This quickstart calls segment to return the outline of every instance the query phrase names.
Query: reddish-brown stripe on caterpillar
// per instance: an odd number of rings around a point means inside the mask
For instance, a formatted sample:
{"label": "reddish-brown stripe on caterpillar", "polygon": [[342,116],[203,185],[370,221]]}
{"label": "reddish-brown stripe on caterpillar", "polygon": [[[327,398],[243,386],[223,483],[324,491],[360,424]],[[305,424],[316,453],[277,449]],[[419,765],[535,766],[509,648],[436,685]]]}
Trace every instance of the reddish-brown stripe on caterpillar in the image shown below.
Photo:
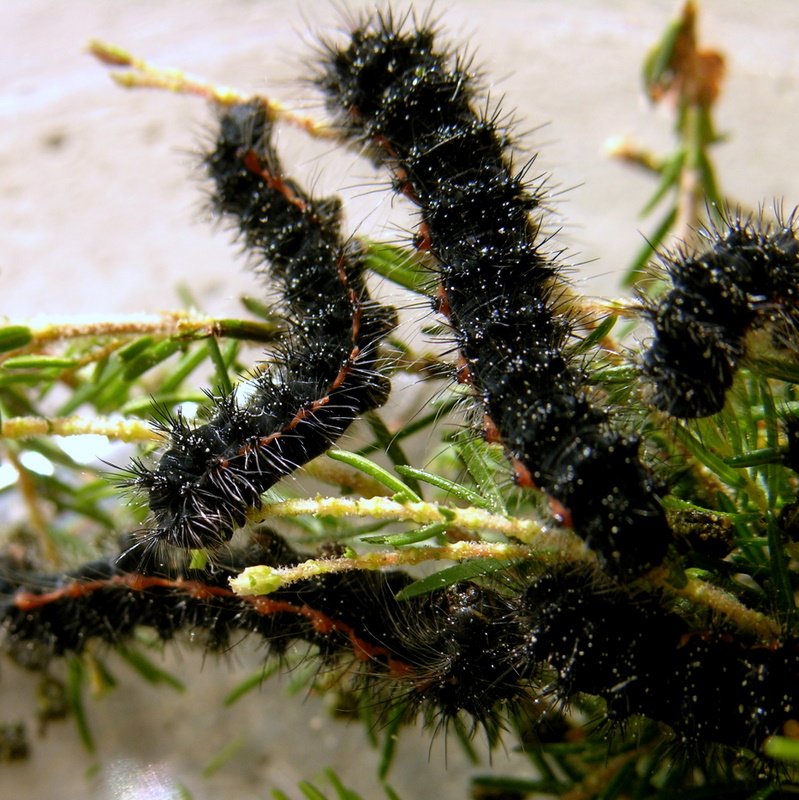
{"label": "reddish-brown stripe on caterpillar", "polygon": [[249,381],[249,395],[243,403],[234,395],[214,399],[214,412],[207,423],[193,429],[179,417],[167,421],[168,446],[154,470],[136,462],[129,485],[145,494],[153,517],[145,536],[149,542],[188,549],[217,547],[229,540],[250,509],[260,507],[262,493],[284,476],[325,451],[357,418],[386,401],[389,383],[378,370],[377,346],[394,324],[394,311],[371,300],[365,287],[363,253],[342,235],[340,205],[336,198],[314,199],[283,173],[271,142],[272,126],[263,103],[255,102],[227,107],[221,115],[219,137],[204,162],[215,186],[210,207],[218,214],[234,221],[248,252],[263,262],[283,295],[282,308],[292,330],[279,348],[270,354],[267,368]]}
{"label": "reddish-brown stripe on caterpillar", "polygon": [[436,49],[434,30],[381,13],[362,19],[344,43],[327,42],[314,80],[326,93],[343,138],[357,140],[368,155],[392,169],[394,190],[418,206],[420,221],[415,246],[434,255],[439,283],[434,306],[446,318],[458,350],[457,381],[473,388],[488,439],[503,443],[519,485],[538,488],[548,496],[555,517],[585,540],[611,574],[624,579],[633,578],[661,563],[673,538],[659,499],[663,488],[645,463],[636,434],[619,429],[606,410],[594,402],[581,357],[573,354],[575,322],[564,298],[562,268],[531,213],[540,213],[542,191],[525,180],[525,168],[515,169],[508,136],[498,122],[499,115],[475,101],[477,90],[467,62],[444,49]]}

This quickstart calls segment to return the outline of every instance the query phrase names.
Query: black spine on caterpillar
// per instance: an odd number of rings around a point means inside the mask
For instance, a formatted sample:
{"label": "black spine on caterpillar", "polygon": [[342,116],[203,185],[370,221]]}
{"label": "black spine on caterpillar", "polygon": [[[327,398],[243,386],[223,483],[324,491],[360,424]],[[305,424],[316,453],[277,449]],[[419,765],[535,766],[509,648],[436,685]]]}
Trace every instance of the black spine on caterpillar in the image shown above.
{"label": "black spine on caterpillar", "polygon": [[377,345],[394,324],[394,311],[371,300],[365,287],[363,256],[356,245],[342,239],[340,201],[336,198],[313,200],[295,182],[284,176],[271,140],[272,124],[263,105],[256,101],[223,109],[216,146],[203,160],[213,184],[211,207],[235,226],[248,253],[263,264],[281,292],[290,335],[270,357],[269,365],[249,382],[249,397],[240,401],[235,394],[216,398],[209,423],[193,428],[179,416],[165,424],[170,444],[154,470],[135,463],[130,485],[146,494],[153,520],[147,539],[183,548],[214,548],[229,540],[235,529],[244,523],[247,511],[260,506],[260,497],[273,483],[327,450],[357,418],[386,401],[389,381],[378,372]]}
{"label": "black spine on caterpillar", "polygon": [[440,725],[463,711],[478,724],[492,726],[502,709],[532,697],[549,697],[553,703],[568,703],[577,692],[598,696],[607,702],[607,720],[614,725],[638,714],[668,724],[683,743],[697,749],[714,743],[757,752],[768,737],[778,733],[799,714],[799,642],[791,635],[764,645],[742,634],[693,629],[684,618],[664,608],[659,595],[631,595],[628,591],[588,571],[553,568],[532,581],[521,592],[500,591],[470,583],[457,584],[428,596],[398,602],[394,595],[412,581],[400,571],[328,573],[300,581],[264,597],[236,597],[227,586],[228,578],[249,565],[288,566],[307,558],[269,532],[247,548],[224,553],[218,563],[203,570],[141,570],[142,562],[132,557],[94,562],[66,576],[36,576],[6,568],[0,612],[5,648],[23,662],[31,662],[25,648],[41,649],[39,660],[81,650],[94,638],[115,646],[128,640],[138,624],[149,626],[166,642],[182,631],[204,632],[211,650],[224,650],[243,634],[252,634],[264,641],[268,656],[280,658],[295,640],[315,645],[326,667],[350,661],[359,668],[348,672],[373,700],[402,698],[410,715],[421,708],[427,720]]}
{"label": "black spine on caterpillar", "polygon": [[626,579],[661,563],[672,537],[659,501],[660,486],[641,459],[639,439],[614,429],[606,412],[589,401],[587,375],[567,349],[576,323],[565,301],[560,267],[530,214],[540,203],[539,195],[525,180],[525,169],[515,170],[507,152],[509,143],[496,118],[476,109],[474,79],[463,62],[435,49],[433,32],[425,27],[407,32],[388,14],[365,22],[352,32],[346,47],[327,43],[316,81],[327,94],[344,136],[359,141],[373,158],[393,168],[396,190],[407,194],[421,211],[421,245],[437,258],[440,284],[439,310],[448,318],[461,359],[459,380],[472,386],[487,420],[486,435],[503,443],[510,456],[519,485],[539,487],[551,498],[552,511],[595,550],[606,570]]}
{"label": "black spine on caterpillar", "polygon": [[699,233],[711,245],[703,252],[680,251],[659,256],[673,287],[657,299],[643,299],[642,315],[653,325],[653,339],[640,361],[641,372],[651,385],[650,402],[657,409],[681,418],[705,417],[721,411],[737,369],[745,354],[745,336],[752,328],[771,324],[777,338],[786,337],[795,344],[799,327],[799,241],[796,234],[794,217],[773,223],[729,214],[722,227],[703,230]]}

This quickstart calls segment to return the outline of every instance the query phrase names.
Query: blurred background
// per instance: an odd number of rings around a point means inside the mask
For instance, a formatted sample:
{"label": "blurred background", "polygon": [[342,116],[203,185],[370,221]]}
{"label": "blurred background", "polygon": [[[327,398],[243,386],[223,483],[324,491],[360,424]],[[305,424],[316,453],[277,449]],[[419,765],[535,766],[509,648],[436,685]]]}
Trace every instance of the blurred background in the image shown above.
{"label": "blurred background", "polygon": [[[310,75],[318,33],[334,36],[343,16],[329,0],[157,0],[130,2],[119,0],[4,0],[0,7],[5,53],[0,65],[1,313],[11,321],[59,315],[153,312],[180,306],[176,286],[186,284],[203,310],[214,315],[240,314],[239,294],[260,292],[223,230],[207,223],[194,154],[208,134],[211,117],[199,99],[117,88],[84,49],[90,37],[117,44],[156,64],[181,68],[222,84],[275,96],[311,114],[323,115],[322,102],[298,77]],[[433,8],[447,39],[475,54],[494,100],[513,113],[523,146],[539,155],[531,174],[552,174],[549,182],[578,292],[615,297],[619,279],[655,222],[638,216],[655,185],[650,175],[608,159],[603,149],[608,138],[628,135],[658,154],[671,151],[673,119],[647,103],[641,91],[641,69],[646,52],[660,37],[677,7],[669,0],[515,0],[441,0]],[[37,738],[34,719],[33,679],[4,664],[0,676],[0,722],[26,719],[33,748],[28,761],[0,765],[3,796],[45,800],[75,796],[118,800],[180,798],[183,786],[197,800],[227,796],[262,798],[274,787],[298,797],[297,783],[332,765],[346,783],[365,797],[382,796],[375,780],[377,758],[360,726],[332,722],[319,698],[286,697],[287,680],[272,679],[232,708],[222,708],[223,696],[258,665],[257,649],[246,646],[221,661],[185,649],[171,649],[164,663],[191,686],[185,694],[148,686],[120,665],[118,690],[88,707],[99,752],[87,754],[70,722],[53,724]],[[725,53],[728,73],[716,114],[718,130],[730,137],[713,152],[723,195],[752,207],[783,198],[786,210],[799,203],[799,51],[796,47],[799,7],[793,0],[704,0],[699,7],[700,41]],[[287,169],[321,194],[337,191],[346,197],[351,230],[396,241],[413,222],[403,204],[382,190],[387,180],[349,150],[309,140],[287,128],[280,139]],[[469,774],[489,771],[491,765],[469,766],[456,743],[407,730],[389,780],[401,797],[465,798]],[[493,766],[501,774],[526,773],[527,765],[500,749]],[[233,754],[218,770],[203,778],[203,768],[228,745]],[[374,4],[349,0],[353,14]]]}

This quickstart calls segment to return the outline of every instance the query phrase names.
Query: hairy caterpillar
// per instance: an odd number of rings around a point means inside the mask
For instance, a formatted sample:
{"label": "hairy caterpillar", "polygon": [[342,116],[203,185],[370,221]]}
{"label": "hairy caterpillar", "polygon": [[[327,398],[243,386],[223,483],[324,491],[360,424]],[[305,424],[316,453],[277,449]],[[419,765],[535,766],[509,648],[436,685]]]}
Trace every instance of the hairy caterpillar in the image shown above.
{"label": "hairy caterpillar", "polygon": [[408,31],[389,13],[361,21],[343,46],[329,43],[316,80],[328,94],[344,136],[357,139],[375,160],[387,162],[395,174],[395,190],[409,196],[421,211],[420,248],[433,253],[440,287],[439,309],[449,322],[460,355],[458,381],[472,386],[486,420],[486,437],[502,442],[510,455],[519,485],[540,488],[550,496],[554,514],[592,547],[607,570],[628,578],[661,563],[672,537],[658,500],[661,489],[640,456],[640,441],[633,435],[615,430],[606,410],[591,402],[582,365],[567,349],[577,323],[566,299],[557,258],[547,251],[547,240],[529,214],[541,206],[541,197],[525,180],[526,167],[515,167],[496,112],[482,112],[476,105],[474,78],[467,63],[445,50],[436,50],[434,30],[423,26]]}
{"label": "hairy caterpillar", "polygon": [[9,649],[17,652],[34,643],[52,656],[83,651],[94,638],[115,646],[125,643],[139,625],[149,626],[166,642],[185,629],[203,633],[210,650],[223,651],[243,632],[257,636],[266,646],[266,658],[280,658],[297,638],[317,647],[320,669],[353,662],[357,689],[392,710],[399,699],[411,718],[422,708],[427,718],[444,724],[462,712],[488,728],[522,702],[543,696],[557,704],[567,703],[579,692],[600,696],[607,702],[607,719],[618,724],[639,713],[669,725],[684,744],[693,748],[714,743],[758,751],[765,740],[794,721],[799,711],[799,641],[790,635],[768,645],[719,630],[693,630],[684,618],[662,608],[663,599],[653,595],[635,598],[625,590],[588,572],[554,568],[530,579],[521,591],[500,591],[464,582],[424,597],[399,602],[394,596],[412,581],[402,572],[356,572],[321,575],[261,597],[236,597],[227,586],[228,578],[250,565],[282,566],[300,563],[310,556],[296,553],[277,535],[266,531],[245,550],[233,551],[211,568],[166,572],[154,562],[145,567],[134,557],[93,562],[66,576],[42,576],[6,571],[0,613]]}
{"label": "hairy caterpillar", "polygon": [[268,266],[272,279],[281,286],[285,315],[293,332],[280,349],[270,355],[270,366],[249,380],[250,395],[242,402],[234,395],[215,398],[213,417],[196,429],[178,417],[164,424],[170,444],[154,470],[135,463],[129,485],[145,493],[155,521],[147,538],[183,549],[219,547],[245,522],[246,510],[260,507],[260,496],[275,482],[325,451],[360,414],[385,402],[388,381],[376,371],[377,344],[392,326],[392,311],[370,300],[362,278],[363,262],[356,245],[343,242],[340,232],[340,203],[336,198],[314,201],[292,180],[284,176],[270,139],[273,129],[264,106],[257,101],[227,108],[221,116],[219,138],[204,163],[215,186],[210,201],[218,213],[234,221],[247,250]]}
{"label": "hairy caterpillar", "polygon": [[773,335],[788,342],[795,341],[797,329],[797,284],[799,280],[799,247],[794,216],[768,223],[761,219],[745,219],[729,212],[724,226],[699,232],[710,247],[705,252],[689,253],[681,251],[661,257],[673,288],[662,297],[644,302],[643,315],[653,326],[653,340],[641,357],[641,370],[652,386],[651,402],[656,408],[678,417],[704,417],[722,410],[735,373],[745,354],[744,336],[750,329],[768,325]]}

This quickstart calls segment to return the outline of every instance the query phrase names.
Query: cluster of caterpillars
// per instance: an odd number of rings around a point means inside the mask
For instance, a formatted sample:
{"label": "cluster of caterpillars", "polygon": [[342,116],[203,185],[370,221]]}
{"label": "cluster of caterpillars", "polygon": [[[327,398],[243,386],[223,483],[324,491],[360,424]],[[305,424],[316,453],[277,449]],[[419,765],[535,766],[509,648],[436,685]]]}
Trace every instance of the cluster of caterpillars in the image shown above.
{"label": "cluster of caterpillars", "polygon": [[[165,569],[154,556],[160,543],[187,550],[225,546],[270,486],[331,446],[356,419],[385,402],[389,390],[377,350],[394,323],[394,311],[369,298],[363,252],[342,234],[339,199],[316,199],[285,174],[272,144],[273,119],[258,99],[222,107],[217,138],[202,160],[212,184],[211,207],[232,224],[245,248],[279,289],[289,334],[241,401],[235,394],[217,399],[206,422],[196,428],[178,417],[165,424],[169,445],[154,468],[137,462],[130,483],[144,495],[152,513],[143,547],[61,576],[32,575],[9,563],[1,586],[6,648],[44,641],[53,656],[80,651],[94,637],[116,646],[139,625],[151,626],[166,641],[185,628],[205,631],[212,650],[225,649],[234,633],[247,632],[263,638],[269,655],[279,657],[294,639],[314,645],[324,663],[355,659],[363,686],[441,720],[464,714],[487,726],[506,707],[543,695],[563,704],[581,692],[605,699],[607,719],[619,722],[639,714],[667,724],[685,743],[757,749],[799,714],[799,640],[788,634],[767,643],[753,635],[693,626],[656,591],[643,592],[632,582],[662,563],[675,539],[661,501],[668,488],[646,462],[640,437],[622,427],[596,399],[582,354],[572,346],[577,321],[565,294],[561,266],[540,229],[541,191],[528,183],[496,114],[486,113],[468,62],[437,46],[434,30],[380,13],[358,24],[344,43],[325,42],[314,80],[324,93],[341,137],[390,170],[394,189],[416,204],[420,222],[415,244],[431,256],[437,285],[435,308],[447,321],[457,352],[457,379],[471,389],[488,439],[503,445],[519,486],[542,491],[557,522],[575,532],[596,555],[600,569],[554,567],[518,578],[510,589],[465,582],[408,602],[394,597],[411,579],[399,572],[319,575],[263,597],[237,598],[227,580],[246,566],[289,566],[305,559],[274,533],[261,533],[246,550],[222,548],[211,566],[192,570],[180,561]],[[666,256],[672,289],[643,307],[655,331],[639,362],[654,407],[678,417],[702,417],[721,410],[750,329],[770,325],[783,337],[794,334],[799,249],[793,219],[773,225],[731,218],[726,229],[708,232],[709,251]]]}

